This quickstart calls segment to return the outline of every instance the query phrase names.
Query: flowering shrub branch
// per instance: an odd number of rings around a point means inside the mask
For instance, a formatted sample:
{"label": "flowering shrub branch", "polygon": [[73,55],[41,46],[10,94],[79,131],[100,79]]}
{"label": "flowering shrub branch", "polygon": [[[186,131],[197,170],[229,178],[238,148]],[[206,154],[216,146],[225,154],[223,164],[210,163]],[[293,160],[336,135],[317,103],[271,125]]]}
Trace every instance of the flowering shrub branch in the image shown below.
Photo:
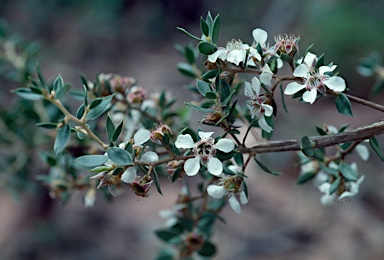
{"label": "flowering shrub branch", "polygon": [[[290,96],[306,106],[313,104],[318,98],[334,96],[337,112],[347,116],[353,116],[350,100],[384,113],[384,106],[343,93],[348,89],[344,80],[336,71],[337,66],[332,63],[325,64],[324,57],[310,52],[310,45],[301,57],[297,58],[300,37],[290,34],[282,34],[274,37],[273,47],[267,43],[268,33],[257,27],[252,33],[255,42],[247,44],[238,39],[229,40],[225,47],[217,46],[220,30],[220,18],[209,15],[200,21],[202,37],[195,36],[183,29],[178,29],[199,43],[196,48],[191,45],[176,47],[187,61],[178,65],[179,72],[196,80],[196,84],[190,89],[200,96],[197,101],[187,102],[185,108],[174,109],[175,99],[166,91],[151,95],[132,78],[113,74],[99,74],[92,82],[81,74],[82,90],[74,90],[59,76],[52,82],[47,82],[39,68],[35,78],[32,74],[27,86],[12,91],[23,98],[31,100],[47,100],[61,113],[38,126],[56,129],[57,133],[53,143],[54,154],[47,156],[46,161],[51,168],[50,175],[38,177],[50,191],[51,197],[65,200],[76,190],[85,190],[84,202],[87,207],[94,206],[96,199],[96,190],[107,186],[110,195],[117,196],[122,193],[127,185],[134,194],[141,197],[148,197],[153,183],[161,195],[161,176],[167,176],[172,183],[182,179],[183,185],[174,207],[160,213],[166,220],[166,228],[156,231],[157,236],[175,248],[174,254],[181,258],[196,255],[209,257],[215,254],[216,248],[211,239],[213,225],[216,220],[225,221],[220,214],[227,203],[237,213],[241,213],[241,206],[249,202],[246,170],[253,159],[265,172],[276,175],[282,174],[271,170],[257,158],[257,154],[274,152],[299,151],[301,170],[297,183],[313,182],[324,195],[320,199],[324,206],[357,195],[364,176],[359,173],[355,163],[347,161],[347,155],[356,151],[364,161],[369,158],[369,151],[364,141],[368,140],[369,144],[383,161],[384,157],[376,137],[384,132],[384,120],[349,131],[346,126],[338,128],[331,126],[316,127],[319,136],[304,136],[299,140],[270,140],[275,127],[273,120],[281,106],[286,112],[285,96]],[[193,109],[205,114],[200,123],[216,130],[202,129],[189,125],[188,109]],[[192,194],[188,179],[198,175],[202,180],[197,187],[198,195]],[[81,103],[73,115],[65,105],[70,97]],[[287,64],[291,71],[288,75],[280,75],[278,70]],[[241,79],[241,74],[249,74],[254,77],[248,82]],[[245,144],[250,132],[255,140],[251,145]],[[276,105],[275,96],[281,94],[282,106]],[[335,147],[333,155],[326,151],[327,147]],[[81,153],[74,153],[75,148],[81,148]],[[45,106],[48,111],[53,107]]]}

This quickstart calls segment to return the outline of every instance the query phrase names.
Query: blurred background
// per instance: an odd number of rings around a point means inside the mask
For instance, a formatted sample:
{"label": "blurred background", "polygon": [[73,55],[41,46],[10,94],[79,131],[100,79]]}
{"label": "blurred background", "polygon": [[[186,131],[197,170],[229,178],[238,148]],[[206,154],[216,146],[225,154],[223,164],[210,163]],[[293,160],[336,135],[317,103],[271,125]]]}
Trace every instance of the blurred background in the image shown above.
{"label": "blurred background", "polygon": [[[35,58],[47,79],[53,79],[59,74],[76,88],[81,86],[79,70],[92,79],[98,73],[115,73],[136,78],[140,85],[152,91],[159,91],[165,88],[179,98],[179,105],[190,99],[183,87],[192,82],[177,71],[176,64],[183,60],[174,47],[177,43],[184,45],[194,42],[176,29],[178,25],[199,36],[199,19],[210,11],[214,15],[221,13],[221,45],[234,38],[239,38],[248,43],[252,42],[252,30],[258,27],[268,31],[268,41],[273,44],[273,36],[280,33],[292,33],[300,36],[300,55],[314,42],[312,51],[319,55],[325,53],[325,62],[337,63],[340,74],[346,81],[351,94],[383,104],[383,93],[373,98],[369,93],[376,79],[361,77],[356,70],[360,58],[375,50],[384,56],[384,20],[382,16],[384,2],[379,0],[361,1],[355,0],[295,1],[291,0],[243,1],[228,0],[224,1],[120,0],[49,1],[35,0],[1,0],[0,5],[0,17],[7,22],[10,30],[17,33],[30,42],[37,41],[42,47]],[[359,195],[351,201],[324,208],[320,203],[321,193],[311,184],[300,186],[295,184],[300,169],[294,166],[298,159],[295,153],[272,154],[261,156],[262,160],[274,170],[283,172],[282,176],[276,177],[263,172],[255,166],[249,168],[250,203],[242,208],[243,212],[238,215],[228,208],[223,214],[228,224],[217,223],[214,240],[219,250],[215,259],[322,259],[384,259],[384,176],[383,165],[371,149],[371,159],[367,163],[354,156],[348,157],[358,163],[360,172],[366,176]],[[83,208],[83,193],[74,193],[66,204],[50,199],[47,191],[32,176],[49,172],[37,156],[29,158],[40,151],[28,146],[24,152],[16,149],[13,153],[31,162],[21,171],[26,175],[31,176],[28,183],[21,183],[4,170],[0,180],[0,259],[153,259],[162,245],[153,234],[154,229],[163,227],[165,221],[158,216],[158,210],[172,207],[181,184],[169,185],[166,179],[162,180],[163,198],[154,191],[149,198],[139,198],[128,192],[108,203],[99,193],[96,208]],[[353,103],[354,118],[337,114],[333,99],[321,98],[311,107],[286,99],[289,113],[280,112],[276,121],[273,139],[292,138],[316,134],[314,126],[325,123],[339,127],[347,122],[353,128],[383,119],[383,114]],[[18,86],[10,80],[3,77],[0,86],[0,108],[4,122],[16,122],[18,113],[8,114],[20,100],[8,91]],[[1,153],[12,150],[17,144],[4,141],[8,137],[2,134]],[[29,132],[24,135],[38,135],[40,129],[33,127],[35,133]]]}

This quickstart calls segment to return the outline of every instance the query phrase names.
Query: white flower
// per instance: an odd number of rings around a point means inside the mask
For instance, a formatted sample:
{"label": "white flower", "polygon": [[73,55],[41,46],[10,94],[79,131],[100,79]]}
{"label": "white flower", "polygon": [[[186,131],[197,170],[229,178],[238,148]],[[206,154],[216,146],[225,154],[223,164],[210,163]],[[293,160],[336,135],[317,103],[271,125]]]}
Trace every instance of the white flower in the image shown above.
{"label": "white flower", "polygon": [[218,176],[222,173],[223,167],[222,162],[218,159],[214,157],[217,149],[226,153],[231,152],[234,148],[234,143],[232,140],[225,138],[220,139],[215,145],[215,141],[211,136],[214,132],[199,132],[198,134],[200,137],[202,139],[195,143],[192,138],[189,134],[182,134],[178,136],[175,145],[177,148],[181,148],[188,149],[193,148],[193,150],[195,157],[187,160],[184,164],[184,170],[188,176],[195,176],[200,169],[200,162],[207,167],[208,171],[212,174]]}
{"label": "white flower", "polygon": [[360,185],[363,181],[365,177],[363,174],[357,181],[350,181],[346,183],[346,186],[350,187],[348,191],[345,191],[340,195],[339,200],[344,199],[342,198],[347,198],[355,196],[359,191],[359,187]]}
{"label": "white flower", "polygon": [[322,66],[317,69],[319,70],[311,70],[304,64],[300,64],[294,71],[293,75],[296,77],[302,77],[304,84],[300,84],[296,82],[292,82],[288,84],[284,92],[287,95],[291,95],[303,89],[306,89],[302,97],[305,102],[312,104],[316,99],[318,90],[324,95],[326,94],[325,86],[336,92],[341,92],[345,90],[346,86],[344,79],[338,76],[330,76],[325,73],[331,72],[337,67],[335,66],[330,67],[326,66]]}
{"label": "white flower", "polygon": [[139,129],[135,134],[133,138],[134,142],[134,146],[140,146],[146,142],[150,139],[150,131],[146,129]]}
{"label": "white flower", "polygon": [[265,131],[269,133],[273,130],[267,123],[264,117],[264,115],[268,117],[272,115],[273,111],[273,107],[264,103],[269,100],[265,95],[260,95],[260,90],[261,84],[257,77],[254,77],[251,82],[245,82],[244,94],[251,99],[247,101],[247,106],[251,113],[252,118],[260,117],[258,122],[261,128]]}
{"label": "white flower", "polygon": [[[248,204],[248,199],[244,191],[240,189],[243,180],[239,177],[229,176],[227,177],[223,177],[220,181],[218,185],[212,184],[207,187],[207,193],[212,197],[216,199],[221,199],[224,195],[228,197],[228,201],[231,207],[236,213],[241,214],[241,208],[240,204],[235,195],[239,195],[241,204]],[[232,171],[237,172],[240,170],[231,168]],[[237,168],[239,167],[234,166]]]}
{"label": "white flower", "polygon": [[[237,39],[233,39],[233,40],[228,42],[226,46],[226,48],[221,47],[220,46],[216,52],[208,56],[208,60],[213,63],[214,63],[219,59],[235,64],[237,67],[241,62],[245,63],[247,52],[250,48],[251,47],[247,44],[243,44],[242,40]],[[261,60],[261,56],[256,52],[258,51],[251,50],[250,52],[251,56],[255,57],[257,60]]]}
{"label": "white flower", "polygon": [[124,171],[124,172],[121,177],[121,180],[126,183],[132,183],[137,176],[137,172],[135,168],[134,167],[130,167],[128,168]]}
{"label": "white flower", "polygon": [[318,187],[321,192],[325,193],[321,198],[321,204],[325,206],[331,205],[335,202],[337,197],[336,193],[330,194],[330,190],[331,184],[327,182],[325,182]]}
{"label": "white flower", "polygon": [[159,212],[159,216],[165,219],[166,219],[166,224],[165,222],[166,227],[170,228],[174,226],[178,221],[178,215],[179,211],[185,208],[186,208],[186,204],[176,204],[172,209],[160,210]]}
{"label": "white flower", "polygon": [[368,148],[364,144],[360,144],[356,146],[355,149],[358,154],[362,160],[367,161],[369,158],[370,154]]}
{"label": "white flower", "polygon": [[277,67],[280,69],[283,65],[283,63],[281,59],[276,53],[274,49],[274,47],[269,47],[269,45],[266,41],[268,37],[268,36],[267,32],[262,29],[258,28],[257,28],[253,30],[252,34],[255,41],[254,45],[257,46],[258,43],[262,49],[263,57],[266,58],[265,63],[271,58],[273,57],[277,57]]}
{"label": "white flower", "polygon": [[317,60],[318,62],[318,57],[314,54],[310,52],[307,52],[306,56],[303,58],[305,59],[301,58],[298,61],[298,63],[304,63],[310,70],[314,70],[316,66]]}

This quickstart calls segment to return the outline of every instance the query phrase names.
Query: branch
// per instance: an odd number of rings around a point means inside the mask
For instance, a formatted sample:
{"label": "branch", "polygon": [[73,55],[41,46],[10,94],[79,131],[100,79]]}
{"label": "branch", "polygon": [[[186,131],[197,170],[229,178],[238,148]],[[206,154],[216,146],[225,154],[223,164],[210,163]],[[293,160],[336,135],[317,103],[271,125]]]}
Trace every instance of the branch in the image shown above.
{"label": "branch", "polygon": [[[384,120],[366,126],[360,127],[354,130],[344,132],[330,135],[322,136],[314,136],[309,138],[313,143],[313,148],[320,148],[327,147],[343,143],[354,141],[361,141],[384,133]],[[288,151],[297,151],[301,150],[299,140],[285,140],[283,141],[273,141],[256,144],[256,145],[250,148],[239,148],[238,150],[242,153],[258,154],[259,153],[281,152]]]}

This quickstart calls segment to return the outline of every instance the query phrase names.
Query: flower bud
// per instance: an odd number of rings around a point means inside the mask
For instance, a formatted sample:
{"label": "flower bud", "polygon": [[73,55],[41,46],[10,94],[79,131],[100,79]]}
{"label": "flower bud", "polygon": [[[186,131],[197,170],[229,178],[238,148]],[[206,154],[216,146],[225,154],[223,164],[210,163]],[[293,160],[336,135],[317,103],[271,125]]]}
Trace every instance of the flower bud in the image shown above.
{"label": "flower bud", "polygon": [[132,105],[141,105],[141,104],[146,98],[146,91],[141,87],[139,87],[135,86],[131,88],[127,95],[127,101]]}
{"label": "flower bud", "polygon": [[146,175],[140,178],[139,177],[135,178],[133,182],[130,184],[131,190],[132,191],[138,196],[143,197],[147,197],[149,196],[148,192],[153,181],[150,176]]}
{"label": "flower bud", "polygon": [[276,36],[275,35],[274,39],[276,43],[274,47],[274,49],[277,54],[281,54],[283,53],[289,55],[287,56],[293,57],[295,54],[299,49],[298,44],[300,37],[296,37],[295,35],[291,34],[280,34]]}
{"label": "flower bud", "polygon": [[234,193],[238,193],[241,190],[242,178],[238,176],[232,176],[230,177],[229,177],[224,180],[223,187],[228,191],[230,191]]}
{"label": "flower bud", "polygon": [[152,131],[150,137],[151,141],[152,141],[160,145],[168,145],[164,143],[164,139],[163,139],[165,134],[172,135],[172,132],[169,126],[165,124],[161,124],[163,125],[159,125],[156,129]]}

